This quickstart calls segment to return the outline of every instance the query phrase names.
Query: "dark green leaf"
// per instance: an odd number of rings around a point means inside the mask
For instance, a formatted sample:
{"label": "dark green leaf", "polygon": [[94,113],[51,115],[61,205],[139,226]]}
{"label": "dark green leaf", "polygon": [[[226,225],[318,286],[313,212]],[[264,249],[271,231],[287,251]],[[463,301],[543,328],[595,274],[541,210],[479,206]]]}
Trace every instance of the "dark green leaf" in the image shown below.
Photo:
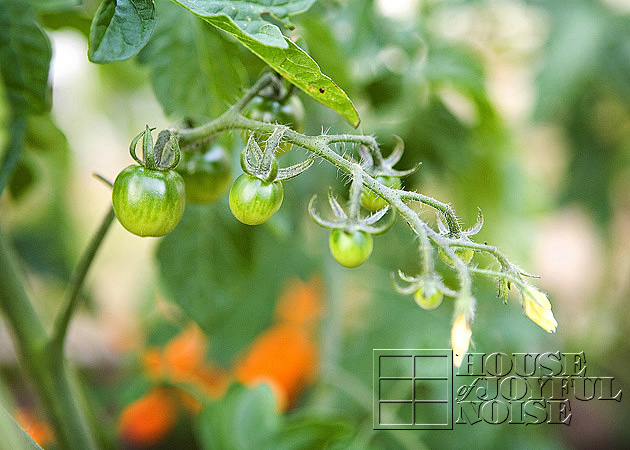
{"label": "dark green leaf", "polygon": [[67,10],[49,10],[40,13],[40,22],[46,29],[55,30],[66,28],[74,29],[80,32],[87,39],[89,35],[91,24],[91,17],[87,16],[81,9],[74,8]]}
{"label": "dark green leaf", "polygon": [[90,61],[97,63],[104,63],[123,60],[127,59],[139,52],[146,44],[150,38],[156,23],[156,12],[153,0],[103,0],[93,19],[90,32],[88,54]]}
{"label": "dark green leaf", "polygon": [[273,306],[287,280],[299,276],[306,280],[312,271],[313,263],[305,254],[302,246],[296,244],[295,239],[278,239],[271,235],[267,229],[280,219],[282,211],[267,224],[254,227],[241,224],[231,215],[227,202],[221,201],[208,207],[188,205],[181,223],[161,241],[157,255],[162,283],[169,297],[175,302],[210,335],[213,343],[212,349],[223,352],[215,357],[219,363],[226,363],[270,322]]}
{"label": "dark green leaf", "polygon": [[48,152],[60,150],[64,150],[68,148],[68,143],[66,138],[62,131],[57,127],[50,114],[45,114],[41,115],[29,115],[27,122],[27,131],[25,139],[25,145],[28,151]]}
{"label": "dark green leaf", "polygon": [[50,107],[50,89],[48,83],[48,73],[51,56],[51,47],[48,38],[35,21],[33,12],[26,2],[18,0],[0,0],[0,71],[5,87],[5,93],[15,115],[25,112],[31,112],[38,113],[47,111]]}
{"label": "dark green leaf", "polygon": [[199,2],[191,0],[181,0],[177,2],[196,15],[220,29],[230,34],[284,77],[303,91],[321,103],[335,110],[356,127],[360,121],[357,111],[345,92],[334,83],[330,78],[323,74],[315,61],[291,40],[283,36],[278,27],[262,19],[262,13],[268,13],[281,20],[287,19],[289,15],[305,10],[313,2],[309,1],[286,2],[281,6],[269,6],[259,2],[253,2],[234,4],[234,2],[218,1]]}
{"label": "dark green leaf", "polygon": [[149,66],[154,92],[167,115],[175,114],[188,117],[203,116],[216,116],[224,110],[227,104],[237,98],[245,81],[244,72],[233,55],[240,50],[236,43],[228,42],[205,23],[170,1],[157,1],[159,19],[151,40],[139,55],[140,62]]}

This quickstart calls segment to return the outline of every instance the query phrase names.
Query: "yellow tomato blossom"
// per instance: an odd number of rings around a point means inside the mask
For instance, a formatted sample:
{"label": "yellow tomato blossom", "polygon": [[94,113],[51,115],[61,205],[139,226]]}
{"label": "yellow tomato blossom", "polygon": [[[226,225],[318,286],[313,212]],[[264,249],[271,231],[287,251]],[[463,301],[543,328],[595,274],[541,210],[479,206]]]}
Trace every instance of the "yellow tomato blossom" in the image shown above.
{"label": "yellow tomato blossom", "polygon": [[454,321],[451,331],[451,344],[453,351],[453,365],[459,368],[468,349],[472,332],[464,314],[459,314]]}
{"label": "yellow tomato blossom", "polygon": [[556,331],[558,324],[551,310],[551,305],[546,295],[542,292],[532,288],[526,288],[523,292],[523,307],[527,316],[547,332],[551,333]]}

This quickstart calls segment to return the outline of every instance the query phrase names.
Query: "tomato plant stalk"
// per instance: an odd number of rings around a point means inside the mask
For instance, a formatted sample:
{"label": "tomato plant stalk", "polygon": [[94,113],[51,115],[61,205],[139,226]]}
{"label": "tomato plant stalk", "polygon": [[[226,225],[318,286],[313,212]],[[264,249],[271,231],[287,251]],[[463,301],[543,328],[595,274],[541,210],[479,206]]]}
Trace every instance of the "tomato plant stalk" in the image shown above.
{"label": "tomato plant stalk", "polygon": [[8,323],[16,350],[26,374],[30,377],[54,428],[60,448],[90,450],[98,448],[94,431],[86,419],[87,415],[80,400],[81,396],[74,383],[72,371],[64,357],[64,343],[70,321],[79,303],[81,289],[89,268],[114,218],[113,212],[110,208],[82,258],[71,281],[68,298],[56,323],[52,335],[46,331],[25,289],[25,285],[16,258],[4,236],[0,234],[0,306]]}

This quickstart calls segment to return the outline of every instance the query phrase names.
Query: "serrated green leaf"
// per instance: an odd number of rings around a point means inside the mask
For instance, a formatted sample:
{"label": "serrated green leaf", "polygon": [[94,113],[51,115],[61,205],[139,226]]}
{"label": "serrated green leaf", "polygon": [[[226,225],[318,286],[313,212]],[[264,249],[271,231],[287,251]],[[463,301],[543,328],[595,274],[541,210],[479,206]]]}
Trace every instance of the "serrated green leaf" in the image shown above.
{"label": "serrated green leaf", "polygon": [[312,2],[308,1],[285,2],[282,6],[271,6],[258,2],[239,3],[222,1],[172,0],[209,23],[231,35],[289,81],[319,102],[338,112],[355,127],[361,122],[358,113],[345,92],[328,77],[322,73],[316,62],[305,52],[288,38],[284,37],[277,26],[262,20],[263,13],[268,13],[281,20],[287,19],[290,14],[295,14],[308,8]]}
{"label": "serrated green leaf", "polygon": [[136,54],[144,47],[149,40],[156,24],[156,12],[153,0],[103,0],[94,16],[91,26],[89,39],[88,56],[91,61],[97,63],[105,63],[127,59]]}
{"label": "serrated green leaf", "polygon": [[245,77],[234,55],[240,49],[235,43],[229,42],[217,33],[207,24],[172,2],[164,0],[157,2],[157,13],[160,18],[150,41],[138,56],[139,61],[149,67],[154,92],[166,115],[176,115],[189,117],[204,116],[216,116],[225,110],[226,105],[238,97],[245,82]]}
{"label": "serrated green leaf", "polygon": [[269,24],[271,23],[263,18],[268,15],[281,22],[289,28],[293,27],[288,17],[304,12],[309,9],[315,0],[286,0],[279,2],[264,0],[235,1],[223,0],[173,0],[200,17],[207,18],[224,18],[236,26],[246,34],[264,44],[286,49],[288,45],[284,37],[277,26]]}

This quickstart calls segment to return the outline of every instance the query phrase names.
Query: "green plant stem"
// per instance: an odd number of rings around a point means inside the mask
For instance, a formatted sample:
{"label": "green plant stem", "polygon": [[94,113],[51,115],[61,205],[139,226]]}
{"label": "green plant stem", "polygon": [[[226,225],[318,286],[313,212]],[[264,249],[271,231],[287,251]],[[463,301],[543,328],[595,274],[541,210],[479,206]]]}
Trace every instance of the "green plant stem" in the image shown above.
{"label": "green plant stem", "polygon": [[487,277],[495,277],[499,279],[507,280],[513,283],[520,289],[524,289],[528,286],[518,276],[514,276],[508,273],[496,271],[485,269],[481,269],[474,267],[469,267],[470,272],[486,276]]}
{"label": "green plant stem", "polygon": [[52,345],[39,317],[34,309],[31,301],[24,288],[24,283],[16,259],[4,237],[0,232],[0,305],[13,336],[14,344],[24,370],[34,384],[49,418],[55,430],[59,448],[70,449],[92,450],[97,448],[91,431],[86,423],[72,386],[69,370],[58,346]]}
{"label": "green plant stem", "polygon": [[361,201],[361,196],[363,187],[362,176],[362,171],[355,167],[352,173],[352,183],[350,187],[350,204],[349,217],[353,220],[358,220],[359,216],[359,212]]}
{"label": "green plant stem", "polygon": [[[336,152],[331,146],[342,143],[366,146],[379,157],[378,144],[373,136],[345,134],[333,135],[307,136],[289,128],[284,130],[283,139],[295,145],[303,148],[324,159],[354,178],[360,177],[361,183],[386,200],[407,222],[420,239],[420,253],[425,271],[431,271],[433,267],[433,256],[431,242],[444,251],[452,260],[460,282],[459,295],[462,299],[461,307],[469,311],[473,311],[475,299],[472,295],[472,284],[471,271],[454,253],[454,248],[468,248],[487,253],[495,257],[505,271],[520,273],[519,269],[511,263],[496,247],[460,239],[464,234],[461,225],[451,206],[423,194],[397,189],[393,189],[379,182],[362,168],[360,164]],[[199,127],[174,131],[184,145],[202,141],[213,135],[233,129],[254,130],[258,135],[274,133],[279,125],[254,120],[243,117],[240,113],[251,99],[261,90],[273,82],[273,75],[265,74],[255,84],[241,99],[218,118]],[[410,208],[405,201],[412,201],[429,206],[440,212],[444,218],[449,231],[448,236],[441,235],[420,218],[417,212]]]}
{"label": "green plant stem", "polygon": [[110,207],[99,228],[92,238],[91,242],[82,257],[74,273],[69,286],[68,295],[65,305],[62,310],[55,323],[51,344],[62,349],[70,322],[78,306],[82,287],[86,276],[94,258],[110,227],[114,220],[115,216],[112,206]]}
{"label": "green plant stem", "polygon": [[[338,168],[351,175],[357,172],[361,172],[363,184],[385,199],[400,213],[422,240],[428,238],[445,251],[455,262],[455,266],[460,282],[460,292],[470,294],[472,285],[471,278],[466,266],[455,255],[449,244],[449,239],[436,232],[420,219],[417,213],[410,208],[403,200],[407,199],[414,200],[432,207],[440,211],[445,217],[451,229],[461,233],[461,228],[457,219],[450,206],[420,194],[394,189],[379,182],[364,170],[358,163],[348,160],[333,150],[329,145],[331,143],[348,142],[371,146],[376,145],[373,137],[357,135],[306,136],[291,129],[286,129],[284,133],[285,140],[303,148],[328,161]],[[182,143],[187,144],[206,139],[210,136],[232,129],[245,129],[254,130],[259,134],[273,133],[278,125],[254,120],[243,117],[235,109],[231,108],[218,118],[199,127],[178,130],[177,134]]]}
{"label": "green plant stem", "polygon": [[416,192],[399,190],[400,196],[403,200],[412,200],[429,206],[441,212],[445,219],[450,233],[455,236],[460,235],[462,231],[461,226],[451,206],[425,195]]}

